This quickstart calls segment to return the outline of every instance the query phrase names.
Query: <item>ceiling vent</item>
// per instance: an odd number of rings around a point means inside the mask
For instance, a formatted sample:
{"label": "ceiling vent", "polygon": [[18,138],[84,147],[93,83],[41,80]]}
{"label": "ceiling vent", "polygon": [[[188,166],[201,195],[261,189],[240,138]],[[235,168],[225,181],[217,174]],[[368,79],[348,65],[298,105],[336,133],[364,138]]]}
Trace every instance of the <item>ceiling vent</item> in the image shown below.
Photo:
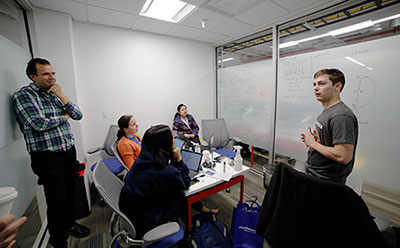
{"label": "ceiling vent", "polygon": [[263,1],[261,0],[211,0],[207,3],[210,8],[232,15],[235,15],[244,11],[245,11],[250,8]]}

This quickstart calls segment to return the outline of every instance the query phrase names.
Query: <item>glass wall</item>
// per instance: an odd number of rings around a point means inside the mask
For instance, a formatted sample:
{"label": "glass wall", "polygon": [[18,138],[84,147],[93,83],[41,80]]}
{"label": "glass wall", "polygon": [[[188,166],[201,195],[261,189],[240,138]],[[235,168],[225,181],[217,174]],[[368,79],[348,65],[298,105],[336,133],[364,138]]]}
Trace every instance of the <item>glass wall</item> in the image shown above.
{"label": "glass wall", "polygon": [[217,48],[218,58],[217,110],[218,118],[224,118],[226,122],[231,136],[238,137],[246,144],[262,148],[268,151],[271,146],[271,126],[273,110],[272,105],[274,96],[273,89],[274,80],[270,76],[272,72],[272,30],[270,29]]}
{"label": "glass wall", "polygon": [[[372,2],[367,1],[359,5],[350,5],[337,6],[333,9],[326,10],[322,15],[315,15],[280,26],[278,76],[276,137],[276,159],[282,154],[296,159],[297,163],[304,164],[307,157],[307,149],[300,139],[300,134],[306,131],[309,127],[314,131],[316,119],[323,110],[321,103],[316,100],[313,89],[313,74],[320,69],[329,68],[337,68],[345,74],[346,83],[341,94],[341,100],[352,109],[358,118],[359,126],[359,136],[354,169],[352,175],[387,187],[400,189],[400,184],[394,175],[400,175],[399,166],[393,167],[397,160],[396,152],[390,147],[396,147],[400,136],[400,132],[387,132],[400,125],[400,111],[397,107],[387,111],[381,111],[400,104],[395,90],[398,84],[397,74],[398,66],[396,62],[400,54],[400,7],[393,1],[383,1],[379,6]],[[291,30],[302,30],[297,33],[291,33]],[[385,163],[378,166],[383,159]]]}
{"label": "glass wall", "polygon": [[[285,161],[303,170],[307,155],[307,149],[300,139],[300,134],[306,131],[308,127],[313,128],[317,117],[323,109],[321,104],[315,98],[313,91],[313,74],[318,70],[324,68],[336,68],[342,70],[346,77],[346,84],[341,95],[342,99],[354,112],[357,116],[360,128],[355,167],[353,175],[383,186],[400,190],[400,183],[393,177],[400,174],[400,167],[396,166],[396,141],[400,139],[400,132],[389,132],[400,124],[400,111],[389,106],[399,105],[396,95],[396,72],[397,64],[395,60],[400,54],[399,46],[400,22],[400,5],[398,1],[389,0],[379,1],[347,1],[341,4],[277,26],[278,52],[276,56],[272,53],[272,35],[269,36],[269,45],[259,46],[258,55],[262,60],[263,74],[258,71],[257,56],[249,52],[244,55],[239,52],[249,50],[259,42],[247,37],[237,42],[233,42],[217,48],[218,57],[217,102],[218,117],[229,119],[230,130],[237,136],[249,144],[274,152],[274,161],[268,161],[272,165],[280,161]],[[241,103],[243,99],[247,102],[247,81],[255,82],[257,77],[265,77],[267,93],[258,99],[253,96],[250,100],[257,101],[255,116],[246,115],[253,108]],[[382,160],[389,162],[384,166],[376,166]],[[275,130],[275,140],[271,140],[271,130]],[[270,107],[276,99],[276,111]],[[270,91],[276,83],[276,92]],[[268,32],[258,37],[266,37]],[[275,68],[273,61],[277,61]],[[249,125],[244,125],[245,120]]]}

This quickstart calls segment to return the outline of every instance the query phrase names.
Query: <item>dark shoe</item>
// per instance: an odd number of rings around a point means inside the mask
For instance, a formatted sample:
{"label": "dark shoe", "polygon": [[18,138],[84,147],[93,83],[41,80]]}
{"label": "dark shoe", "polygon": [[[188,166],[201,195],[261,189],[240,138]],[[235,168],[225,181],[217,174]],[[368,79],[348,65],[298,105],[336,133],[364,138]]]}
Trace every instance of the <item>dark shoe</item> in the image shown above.
{"label": "dark shoe", "polygon": [[90,229],[87,227],[79,224],[75,222],[73,226],[69,229],[67,233],[77,238],[83,238],[89,235],[90,233]]}

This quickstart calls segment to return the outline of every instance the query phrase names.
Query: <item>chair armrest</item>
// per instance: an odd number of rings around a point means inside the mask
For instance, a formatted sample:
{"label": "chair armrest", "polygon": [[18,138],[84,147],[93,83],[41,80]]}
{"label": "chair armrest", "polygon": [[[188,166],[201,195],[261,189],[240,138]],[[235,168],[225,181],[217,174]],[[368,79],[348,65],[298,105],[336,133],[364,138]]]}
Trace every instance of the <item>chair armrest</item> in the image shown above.
{"label": "chair armrest", "polygon": [[97,152],[102,150],[102,147],[95,147],[90,149],[86,152],[89,154],[93,154]]}
{"label": "chair armrest", "polygon": [[143,240],[147,243],[145,244],[153,243],[172,235],[178,232],[180,228],[180,226],[175,222],[171,222],[156,227],[147,232],[143,237]]}

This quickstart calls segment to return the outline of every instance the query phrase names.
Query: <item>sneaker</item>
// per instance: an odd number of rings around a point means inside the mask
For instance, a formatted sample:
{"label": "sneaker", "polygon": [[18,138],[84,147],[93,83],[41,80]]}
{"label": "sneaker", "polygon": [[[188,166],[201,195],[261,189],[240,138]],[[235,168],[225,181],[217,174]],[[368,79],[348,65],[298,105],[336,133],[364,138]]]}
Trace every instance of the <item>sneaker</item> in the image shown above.
{"label": "sneaker", "polygon": [[79,224],[75,222],[71,228],[67,231],[67,233],[77,238],[82,238],[87,237],[90,233],[90,229],[87,227]]}

